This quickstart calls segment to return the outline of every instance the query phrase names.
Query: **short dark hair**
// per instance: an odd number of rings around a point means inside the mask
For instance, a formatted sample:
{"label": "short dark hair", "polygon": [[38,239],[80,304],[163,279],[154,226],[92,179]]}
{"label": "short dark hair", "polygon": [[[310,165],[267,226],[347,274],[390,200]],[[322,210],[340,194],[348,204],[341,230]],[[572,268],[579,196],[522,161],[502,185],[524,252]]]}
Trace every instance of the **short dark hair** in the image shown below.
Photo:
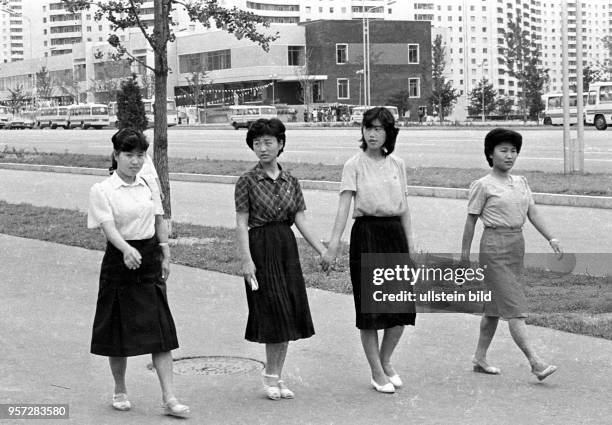
{"label": "short dark hair", "polygon": [[491,157],[493,153],[495,146],[505,142],[510,143],[515,147],[519,154],[522,146],[522,137],[520,133],[512,130],[501,128],[495,128],[488,133],[485,137],[484,146],[484,151],[485,157],[490,167],[492,167],[493,163]]}
{"label": "short dark hair", "polygon": [[138,150],[146,152],[149,146],[146,136],[140,131],[131,127],[126,127],[116,132],[112,137],[113,148],[114,152],[111,156],[111,165],[108,173],[112,175],[117,168],[117,164],[114,153],[117,152],[130,152],[134,150]]}
{"label": "short dark hair", "polygon": [[374,120],[378,119],[385,130],[386,136],[386,140],[382,147],[382,151],[384,156],[391,154],[394,150],[399,129],[395,127],[395,119],[392,113],[386,107],[375,107],[366,111],[363,115],[362,124],[361,148],[364,152],[367,148],[367,144],[363,135],[363,128],[371,128]]}
{"label": "short dark hair", "polygon": [[285,127],[281,120],[276,118],[268,119],[261,118],[251,124],[247,132],[246,138],[246,142],[250,149],[253,150],[253,144],[254,140],[262,136],[271,136],[276,138],[278,142],[284,144],[278,153],[278,157],[283,152],[286,142]]}

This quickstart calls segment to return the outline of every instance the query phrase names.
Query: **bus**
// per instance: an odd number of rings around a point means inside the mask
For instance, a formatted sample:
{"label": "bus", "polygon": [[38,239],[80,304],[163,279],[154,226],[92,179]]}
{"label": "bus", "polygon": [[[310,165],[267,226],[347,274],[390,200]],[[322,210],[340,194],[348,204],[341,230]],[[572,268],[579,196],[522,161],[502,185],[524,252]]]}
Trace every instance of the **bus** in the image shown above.
{"label": "bus", "polygon": [[10,112],[8,107],[0,105],[0,128],[4,128],[8,123],[12,117],[12,115]]}
{"label": "bus", "polygon": [[[376,107],[377,106],[355,106],[352,110],[349,122],[354,125],[361,125],[363,117],[364,112],[369,109]],[[399,121],[399,115],[398,108],[394,106],[384,106],[384,108],[388,109],[391,113],[395,119],[396,123]]]}
{"label": "bus", "polygon": [[109,111],[107,105],[99,104],[77,104],[68,106],[68,117],[67,128],[74,128],[79,127],[83,129],[87,129],[91,127],[99,129],[109,126]]}
{"label": "bus", "polygon": [[230,105],[229,122],[236,130],[242,127],[248,128],[252,123],[262,118],[267,119],[278,118],[277,110],[274,106],[264,105]]}
{"label": "bus", "polygon": [[598,82],[594,83],[591,83],[589,89],[589,103],[586,108],[586,123],[594,126],[599,130],[606,130],[609,123],[612,123],[612,82]]}
{"label": "bus", "polygon": [[[167,99],[167,124],[169,128],[178,124],[178,112],[176,106],[176,102],[172,99]],[[144,107],[145,113],[148,122],[147,127],[149,128],[154,126],[154,99],[144,99],[142,100]],[[110,125],[116,127],[117,127],[117,113],[118,111],[117,102],[114,101],[109,103]]]}
{"label": "bus", "polygon": [[37,111],[36,118],[37,126],[42,129],[48,127],[52,129],[55,129],[59,127],[68,128],[68,106],[53,106],[51,107],[45,107],[41,108]]}
{"label": "bus", "polygon": [[[549,94],[544,94],[542,98],[544,102],[545,108],[542,114],[542,125],[563,125],[563,93],[547,93]],[[577,124],[577,93],[569,93],[569,103],[570,125],[574,125]],[[583,94],[583,103],[584,107],[583,116],[583,122],[585,122],[586,113],[585,113],[588,101],[588,94]]]}

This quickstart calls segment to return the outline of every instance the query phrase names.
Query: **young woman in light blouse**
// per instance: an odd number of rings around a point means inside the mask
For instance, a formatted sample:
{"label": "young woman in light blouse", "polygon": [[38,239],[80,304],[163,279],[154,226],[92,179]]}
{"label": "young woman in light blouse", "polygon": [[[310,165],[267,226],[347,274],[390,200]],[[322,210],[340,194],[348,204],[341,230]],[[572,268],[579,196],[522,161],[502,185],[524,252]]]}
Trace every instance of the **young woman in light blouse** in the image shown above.
{"label": "young woman in light blouse", "polygon": [[[355,221],[352,228],[350,240],[350,272],[356,315],[356,326],[360,331],[362,345],[371,370],[371,384],[378,392],[391,393],[404,384],[391,363],[391,358],[404,330],[404,325],[415,325],[415,312],[395,313],[372,313],[363,311],[361,304],[361,253],[413,253],[410,214],[407,203],[405,166],[403,160],[392,154],[398,133],[393,115],[384,107],[375,107],[365,112],[362,121],[361,152],[348,160],[343,169],[338,209],[328,249],[323,258],[324,267],[328,266],[336,256],[342,234],[346,225],[351,204],[354,201],[353,217]],[[384,328],[383,342],[379,345],[378,332]]]}
{"label": "young woman in light blouse", "polygon": [[263,374],[263,384],[266,395],[270,400],[292,399],[295,395],[281,379],[289,341],[308,338],[315,335],[295,237],[290,227],[294,224],[310,245],[321,255],[325,249],[319,240],[313,235],[306,221],[305,211],[306,207],[299,182],[278,164],[277,158],[284,151],[286,140],[284,123],[277,119],[259,119],[249,127],[246,138],[247,145],[252,149],[259,160],[256,166],[241,176],[235,185],[235,197],[237,234],[249,312],[245,335],[247,340],[266,344],[266,365]]}
{"label": "young woman in light blouse", "polygon": [[528,359],[533,374],[541,381],[556,371],[556,366],[546,363],[538,356],[528,335],[525,322],[528,312],[527,303],[522,285],[517,278],[522,268],[525,249],[522,228],[527,218],[549,243],[554,252],[562,254],[560,242],[551,235],[536,207],[529,187],[525,178],[521,176],[513,176],[510,172],[520,152],[522,144],[522,136],[515,131],[498,128],[489,132],[485,138],[484,149],[485,157],[491,169],[491,173],[471,183],[468,206],[468,213],[464,229],[462,248],[462,261],[468,263],[476,223],[479,217],[485,226],[480,243],[480,267],[485,267],[485,284],[487,289],[491,291],[492,301],[485,303],[480,326],[480,334],[473,360],[474,371],[489,374],[499,374],[502,370],[489,364],[486,357],[488,349],[494,336],[500,316],[507,320],[512,338]]}
{"label": "young woman in light blouse", "polygon": [[167,231],[163,222],[163,210],[157,184],[138,175],[142,168],[148,146],[145,136],[139,131],[130,128],[118,131],[112,138],[116,170],[111,176],[91,188],[88,213],[88,228],[101,228],[108,241],[101,268],[98,297],[92,333],[91,352],[98,355],[107,356],[115,383],[112,405],[115,409],[124,411],[131,409],[131,403],[128,399],[125,378],[127,357],[151,353],[153,362],[161,385],[164,412],[169,415],[184,416],[189,413],[189,407],[178,402],[174,394],[171,350],[178,348],[175,325],[169,308],[166,293],[166,283],[169,273],[170,256]]}

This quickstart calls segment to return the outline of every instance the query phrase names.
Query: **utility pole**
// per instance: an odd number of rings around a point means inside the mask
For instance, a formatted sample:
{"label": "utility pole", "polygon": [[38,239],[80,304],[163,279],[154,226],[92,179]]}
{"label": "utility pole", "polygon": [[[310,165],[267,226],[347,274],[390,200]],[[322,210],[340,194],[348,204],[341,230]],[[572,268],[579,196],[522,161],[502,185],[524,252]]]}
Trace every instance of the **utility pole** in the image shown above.
{"label": "utility pole", "polygon": [[574,144],[575,150],[573,154],[574,158],[574,172],[584,173],[584,122],[583,118],[584,114],[583,79],[583,57],[582,22],[582,7],[581,0],[576,2],[576,47],[577,65],[576,69],[577,79],[577,138]]}
{"label": "utility pole", "polygon": [[568,50],[568,5],[566,1],[562,1],[562,76],[563,98],[563,141],[564,163],[564,173],[567,174],[573,172],[572,153],[572,144],[570,136],[569,92],[569,73]]}

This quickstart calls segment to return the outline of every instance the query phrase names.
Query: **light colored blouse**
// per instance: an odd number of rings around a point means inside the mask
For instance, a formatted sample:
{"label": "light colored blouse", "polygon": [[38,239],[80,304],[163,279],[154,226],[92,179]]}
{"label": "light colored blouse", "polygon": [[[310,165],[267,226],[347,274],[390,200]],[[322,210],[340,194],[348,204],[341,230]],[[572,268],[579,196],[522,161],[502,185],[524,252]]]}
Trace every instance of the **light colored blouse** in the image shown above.
{"label": "light colored blouse", "polygon": [[385,217],[402,215],[407,210],[407,190],[405,168],[403,160],[391,154],[382,159],[376,160],[369,157],[363,151],[346,161],[343,169],[340,192],[348,190],[354,192],[354,201],[353,218],[364,216],[372,216]]}
{"label": "light colored blouse", "polygon": [[87,224],[89,228],[98,228],[103,222],[114,221],[116,227],[122,237],[126,240],[141,240],[153,237],[155,233],[155,215],[163,215],[163,209],[158,189],[141,176],[137,176],[135,182],[131,184],[124,182],[116,173],[99,183],[93,185],[90,192]]}
{"label": "light colored blouse", "polygon": [[479,215],[485,227],[504,227],[521,228],[525,222],[529,206],[534,204],[532,193],[524,176],[510,176],[510,180],[504,182],[489,174],[470,184],[470,189],[468,205],[468,213]]}

